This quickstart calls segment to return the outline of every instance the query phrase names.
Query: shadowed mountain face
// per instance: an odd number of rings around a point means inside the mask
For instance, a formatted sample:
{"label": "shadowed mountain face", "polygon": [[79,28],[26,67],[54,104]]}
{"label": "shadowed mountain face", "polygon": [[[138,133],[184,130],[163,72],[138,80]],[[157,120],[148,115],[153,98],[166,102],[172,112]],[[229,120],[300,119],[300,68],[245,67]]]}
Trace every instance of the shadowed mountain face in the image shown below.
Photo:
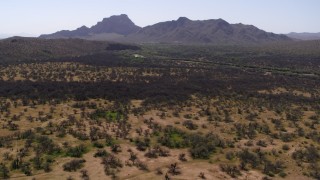
{"label": "shadowed mountain face", "polygon": [[131,34],[136,32],[141,28],[137,26],[131,21],[127,15],[121,14],[123,15],[116,16],[112,16],[108,18],[105,18],[100,22],[90,28],[83,26],[75,30],[71,31],[65,30],[61,31],[51,34],[45,35],[41,35],[40,38],[52,39],[61,38],[85,38],[85,37],[97,34],[110,33],[115,33],[121,35],[126,35]]}
{"label": "shadowed mountain face", "polygon": [[120,15],[118,16],[112,16],[103,20],[90,28],[83,26],[73,31],[62,31],[49,35],[43,35],[39,38],[78,38],[100,40],[112,40],[117,41],[134,42],[157,43],[161,42],[165,43],[210,44],[253,44],[278,41],[290,41],[291,39],[284,35],[280,35],[263,31],[251,25],[235,24],[230,24],[222,19],[198,21],[193,21],[185,17],[181,17],[174,21],[161,22],[153,25],[142,28],[138,27],[129,19],[127,15]]}

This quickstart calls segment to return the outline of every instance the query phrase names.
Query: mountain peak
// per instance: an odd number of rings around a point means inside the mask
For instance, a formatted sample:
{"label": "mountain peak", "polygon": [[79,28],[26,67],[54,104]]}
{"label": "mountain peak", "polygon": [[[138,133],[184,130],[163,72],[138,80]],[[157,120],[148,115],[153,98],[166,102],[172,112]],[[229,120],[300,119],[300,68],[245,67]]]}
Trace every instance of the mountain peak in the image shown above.
{"label": "mountain peak", "polygon": [[215,21],[221,24],[230,24],[228,22],[223,19],[220,18]]}
{"label": "mountain peak", "polygon": [[110,18],[105,18],[100,22],[99,22],[94,26],[91,27],[90,30],[91,33],[99,34],[100,33],[115,33],[123,35],[127,35],[138,31],[140,28],[133,23],[126,14],[120,14],[122,15],[117,15],[109,17]]}
{"label": "mountain peak", "polygon": [[128,15],[126,14],[121,14],[118,16],[124,17],[128,17]]}
{"label": "mountain peak", "polygon": [[122,14],[120,15],[116,15],[106,18],[99,22],[95,25],[90,28],[83,26],[72,31],[60,31],[52,34],[46,35],[42,35],[39,37],[44,38],[66,38],[83,37],[87,37],[91,35],[92,34],[103,34],[114,33],[120,35],[126,35],[134,33],[140,30],[141,28],[135,25],[129,18],[126,14]]}
{"label": "mountain peak", "polygon": [[176,21],[172,21],[176,23],[174,24],[180,26],[184,26],[189,22],[193,22],[191,20],[186,17],[179,17]]}
{"label": "mountain peak", "polygon": [[181,22],[192,21],[186,17],[180,17],[176,20],[179,22]]}
{"label": "mountain peak", "polygon": [[114,15],[107,18],[105,18],[101,21],[104,21],[112,19],[123,19],[130,20],[131,21],[129,17],[127,17],[129,16],[125,14],[122,14],[118,15]]}
{"label": "mountain peak", "polygon": [[90,29],[86,26],[82,26],[78,28],[77,29],[77,30],[81,30]]}

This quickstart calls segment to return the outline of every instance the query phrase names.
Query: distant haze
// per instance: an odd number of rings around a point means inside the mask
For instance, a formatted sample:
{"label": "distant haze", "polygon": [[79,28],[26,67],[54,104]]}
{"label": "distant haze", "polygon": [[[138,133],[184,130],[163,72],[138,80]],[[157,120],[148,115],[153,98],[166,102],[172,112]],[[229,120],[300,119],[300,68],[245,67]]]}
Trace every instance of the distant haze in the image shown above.
{"label": "distant haze", "polygon": [[286,35],[288,36],[295,39],[304,40],[320,40],[320,32],[318,33],[296,33],[292,32],[294,33],[290,33]]}
{"label": "distant haze", "polygon": [[35,35],[26,33],[16,33],[12,34],[0,34],[0,39],[3,39],[9,37],[15,36],[30,37],[35,37]]}
{"label": "distant haze", "polygon": [[52,33],[62,29],[69,30],[75,29],[83,25],[90,27],[100,20],[111,15],[126,14],[130,17],[135,24],[142,27],[159,22],[176,19],[181,16],[185,16],[193,20],[216,19],[221,18],[231,23],[236,23],[251,24],[269,32],[280,33],[286,34],[290,32],[320,32],[320,15],[319,10],[320,4],[320,0],[309,0],[305,1],[301,0],[270,0],[266,1],[248,0],[169,0],[154,1],[146,0],[78,0],[30,0],[26,1],[20,0],[4,0],[0,2],[0,34],[15,35],[22,33],[26,33],[35,36],[42,34]]}

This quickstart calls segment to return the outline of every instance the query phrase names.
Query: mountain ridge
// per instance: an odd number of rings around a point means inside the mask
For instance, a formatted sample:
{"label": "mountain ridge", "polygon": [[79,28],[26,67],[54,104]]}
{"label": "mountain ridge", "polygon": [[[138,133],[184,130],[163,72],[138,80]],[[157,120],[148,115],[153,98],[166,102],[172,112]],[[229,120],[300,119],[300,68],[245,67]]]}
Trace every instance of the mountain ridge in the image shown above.
{"label": "mountain ridge", "polygon": [[289,41],[292,39],[284,35],[281,35],[264,31],[252,25],[236,24],[231,24],[222,19],[196,20],[191,20],[186,17],[181,17],[176,20],[161,22],[141,28],[133,23],[127,15],[123,14],[122,15],[105,18],[100,22],[90,28],[83,26],[73,31],[61,31],[47,35],[41,35],[40,38],[54,39],[57,38],[77,38],[93,40],[110,40],[122,42],[158,43],[186,43],[215,44],[250,44],[280,41]]}

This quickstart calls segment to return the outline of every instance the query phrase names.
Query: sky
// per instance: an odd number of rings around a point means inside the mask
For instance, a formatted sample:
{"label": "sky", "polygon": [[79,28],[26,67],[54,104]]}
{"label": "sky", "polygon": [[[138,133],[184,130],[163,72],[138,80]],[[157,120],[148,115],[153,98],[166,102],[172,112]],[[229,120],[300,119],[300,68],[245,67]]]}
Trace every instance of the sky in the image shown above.
{"label": "sky", "polygon": [[320,0],[0,0],[0,36],[16,35],[31,36],[36,36],[55,32],[61,30],[72,30],[84,25],[91,27],[104,18],[114,15],[127,14],[132,21],[137,25],[142,27],[164,21],[174,20],[183,16],[193,20],[217,19],[221,18],[231,23],[237,23],[250,24],[269,32],[279,33],[300,32],[320,32]]}

